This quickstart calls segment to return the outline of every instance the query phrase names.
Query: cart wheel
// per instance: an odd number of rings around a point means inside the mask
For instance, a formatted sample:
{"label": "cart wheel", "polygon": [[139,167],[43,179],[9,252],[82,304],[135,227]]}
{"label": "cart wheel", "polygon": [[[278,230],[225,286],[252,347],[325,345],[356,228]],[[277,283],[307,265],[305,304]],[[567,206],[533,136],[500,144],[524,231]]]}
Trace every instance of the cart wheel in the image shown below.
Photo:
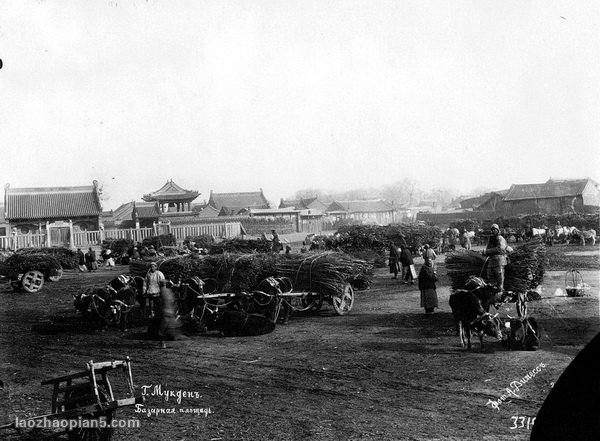
{"label": "cart wheel", "polygon": [[26,272],[22,278],[21,281],[23,289],[27,292],[32,293],[39,291],[43,286],[44,282],[44,278],[43,274],[39,271],[35,270],[31,270]]}
{"label": "cart wheel", "polygon": [[[78,427],[68,432],[68,437],[69,441],[109,441],[112,439],[113,427]],[[95,399],[89,390],[82,390],[80,389],[66,394],[66,398],[81,398],[65,406],[65,410],[69,410],[91,405],[95,403]],[[114,416],[115,410],[108,410],[110,411],[96,412],[91,414],[81,415],[81,420],[98,420],[103,417],[105,423],[109,426]],[[104,403],[108,402],[105,394],[99,390],[100,403]]]}
{"label": "cart wheel", "polygon": [[63,274],[63,270],[62,268],[58,268],[60,269],[56,270],[54,275],[48,277],[49,280],[53,282],[55,282],[59,281]]}
{"label": "cart wheel", "polygon": [[350,284],[346,284],[342,292],[338,294],[332,295],[332,304],[334,309],[338,315],[344,315],[348,314],[351,310],[353,305],[354,299],[354,292]]}
{"label": "cart wheel", "polygon": [[323,302],[323,298],[322,294],[318,293],[309,294],[305,297],[301,298],[302,309],[306,310],[310,312],[317,312],[321,309]]}

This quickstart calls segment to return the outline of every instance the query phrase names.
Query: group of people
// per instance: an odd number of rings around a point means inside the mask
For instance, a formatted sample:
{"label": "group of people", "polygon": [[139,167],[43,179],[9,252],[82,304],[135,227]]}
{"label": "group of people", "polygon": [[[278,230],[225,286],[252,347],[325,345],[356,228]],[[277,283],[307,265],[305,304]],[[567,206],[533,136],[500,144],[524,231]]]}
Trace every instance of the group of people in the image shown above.
{"label": "group of people", "polygon": [[98,266],[96,254],[94,250],[90,247],[86,253],[84,254],[80,248],[77,249],[78,263],[78,270],[81,272],[93,272],[97,270]]}
{"label": "group of people", "polygon": [[[439,307],[436,286],[438,279],[435,264],[437,256],[434,250],[427,243],[423,247],[421,253],[424,262],[417,277],[414,267],[414,263],[411,251],[405,244],[398,247],[392,242],[389,249],[389,269],[393,279],[397,279],[401,269],[404,284],[413,283],[416,277],[421,295],[420,299],[421,305],[425,310],[425,314],[433,314],[435,309]],[[495,286],[500,291],[504,291],[504,275],[507,262],[507,255],[510,251],[506,239],[501,235],[498,224],[492,224],[490,228],[491,234],[486,248],[482,253],[486,258],[487,282]],[[470,249],[470,241],[467,241],[464,247]]]}
{"label": "group of people", "polygon": [[[283,242],[280,238],[277,232],[273,229],[271,232],[271,238],[267,238],[263,232],[263,239],[272,242],[271,249],[272,253],[279,253],[284,250]],[[285,248],[285,254],[290,254],[292,249],[290,245],[286,243]]]}

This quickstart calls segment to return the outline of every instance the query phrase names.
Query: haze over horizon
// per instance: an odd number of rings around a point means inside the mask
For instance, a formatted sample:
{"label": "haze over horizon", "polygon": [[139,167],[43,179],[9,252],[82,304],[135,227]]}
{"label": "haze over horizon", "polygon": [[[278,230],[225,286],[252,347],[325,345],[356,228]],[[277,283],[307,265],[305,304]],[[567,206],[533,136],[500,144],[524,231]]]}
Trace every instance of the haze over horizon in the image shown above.
{"label": "haze over horizon", "polygon": [[446,188],[466,195],[478,188],[502,189],[518,183],[540,183],[553,178],[599,178],[600,112],[600,42],[598,24],[600,4],[593,2],[534,1],[520,2],[316,1],[293,3],[273,1],[136,1],[44,2],[32,1],[0,3],[0,88],[2,95],[0,102],[0,182],[16,187],[88,185],[96,178],[103,186],[107,211],[159,188],[170,178],[183,188],[200,191],[199,201],[208,199],[210,192],[258,191],[261,187],[269,201],[277,202],[307,188],[336,192],[358,189],[377,189],[408,179],[425,189]]}

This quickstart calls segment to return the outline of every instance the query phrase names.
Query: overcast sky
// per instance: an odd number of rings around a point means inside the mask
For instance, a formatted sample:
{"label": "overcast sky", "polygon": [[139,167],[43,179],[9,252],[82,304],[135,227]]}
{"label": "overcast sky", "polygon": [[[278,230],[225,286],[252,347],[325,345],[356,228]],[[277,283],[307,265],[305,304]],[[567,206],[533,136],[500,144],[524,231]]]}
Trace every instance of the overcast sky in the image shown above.
{"label": "overcast sky", "polygon": [[600,177],[600,1],[375,1],[112,1],[46,1],[0,2],[0,179],[14,187],[86,185],[97,179],[104,185],[106,210],[160,188],[170,178],[183,187],[202,192],[198,200],[208,198],[210,189],[219,192],[263,190],[272,202],[307,187],[335,190],[382,186],[406,178],[419,180],[424,188],[443,186],[466,192],[476,187],[507,188],[512,183],[544,182],[549,177]]}

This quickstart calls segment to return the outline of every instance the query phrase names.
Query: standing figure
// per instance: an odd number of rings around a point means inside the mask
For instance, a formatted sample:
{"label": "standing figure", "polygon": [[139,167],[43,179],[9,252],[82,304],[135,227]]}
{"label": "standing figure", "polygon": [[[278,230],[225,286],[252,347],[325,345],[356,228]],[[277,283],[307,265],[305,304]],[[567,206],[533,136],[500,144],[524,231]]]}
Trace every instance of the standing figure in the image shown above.
{"label": "standing figure", "polygon": [[145,284],[146,288],[145,295],[145,308],[150,309],[150,318],[155,317],[155,309],[156,303],[160,296],[161,292],[161,284],[164,284],[165,280],[164,274],[157,269],[157,264],[153,261],[145,278]]}
{"label": "standing figure", "polygon": [[468,250],[472,249],[471,248],[471,241],[468,234],[467,230],[463,226],[462,231],[462,232],[460,236],[460,242],[462,247]]}
{"label": "standing figure", "polygon": [[421,295],[421,305],[425,310],[425,314],[433,314],[436,307],[438,307],[438,300],[436,288],[437,275],[433,269],[431,260],[426,260],[423,266],[421,267],[418,278],[418,284]]}
{"label": "standing figure", "polygon": [[272,252],[279,253],[282,249],[283,251],[283,245],[276,231],[272,229]]}
{"label": "standing figure", "polygon": [[500,230],[498,224],[492,224],[491,228],[491,234],[485,251],[482,252],[484,256],[488,256],[487,269],[487,273],[488,283],[495,285],[499,291],[504,291],[504,269],[507,264],[507,260],[506,256],[507,252],[507,242],[500,234]]}
{"label": "standing figure", "polygon": [[88,251],[85,255],[85,262],[87,269],[89,272],[96,271],[98,267],[96,255],[94,250],[90,247]]}
{"label": "standing figure", "polygon": [[402,265],[402,276],[404,284],[408,284],[409,280],[411,284],[414,284],[414,278],[413,273],[414,269],[413,264],[414,264],[411,252],[406,245],[401,246],[400,262]]}
{"label": "standing figure", "polygon": [[165,349],[167,340],[171,341],[180,339],[182,337],[181,332],[181,326],[177,318],[177,304],[174,293],[170,286],[166,286],[164,279],[160,284],[160,301],[161,305],[159,313],[160,322],[159,329],[159,337],[161,341],[161,348]]}
{"label": "standing figure", "polygon": [[115,265],[114,259],[112,255],[112,252],[110,248],[108,248],[105,252],[104,258],[105,260],[105,266],[109,267],[110,270],[114,270],[113,269]]}
{"label": "standing figure", "polygon": [[425,244],[423,248],[423,258],[425,263],[430,262],[433,270],[434,272],[436,269],[435,261],[437,257],[437,256],[434,250],[428,245],[430,244]]}
{"label": "standing figure", "polygon": [[87,272],[88,270],[86,264],[85,254],[84,254],[80,248],[77,249],[78,264],[78,268],[79,272]]}
{"label": "standing figure", "polygon": [[389,272],[393,274],[392,279],[397,279],[398,273],[400,270],[400,254],[396,246],[392,241],[389,248]]}

